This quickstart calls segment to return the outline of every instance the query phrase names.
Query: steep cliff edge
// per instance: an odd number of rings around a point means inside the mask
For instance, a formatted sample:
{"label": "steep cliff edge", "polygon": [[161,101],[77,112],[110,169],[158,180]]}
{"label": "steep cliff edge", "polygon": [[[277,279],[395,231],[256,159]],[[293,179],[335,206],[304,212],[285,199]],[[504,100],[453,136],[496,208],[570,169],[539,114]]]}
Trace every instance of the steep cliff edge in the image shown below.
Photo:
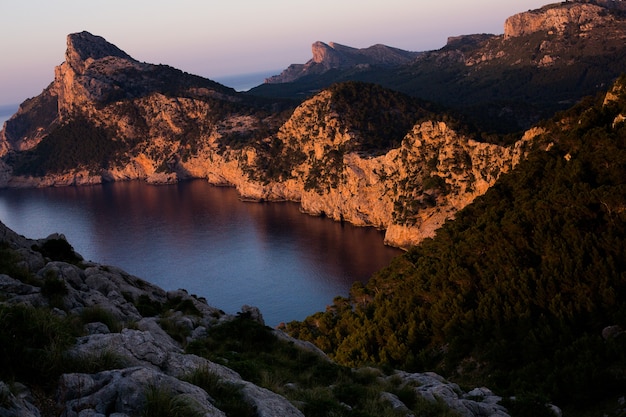
{"label": "steep cliff edge", "polygon": [[517,164],[532,133],[511,147],[482,143],[462,134],[430,109],[429,104],[370,84],[347,83],[322,91],[292,111],[279,102],[268,102],[244,96],[211,81],[186,74],[169,67],[139,63],[102,38],[84,32],[68,36],[67,60],[56,69],[54,82],[37,98],[26,101],[6,124],[1,136],[5,151],[0,187],[33,187],[90,184],[108,181],[139,179],[155,183],[171,182],[188,178],[204,178],[214,184],[236,186],[243,199],[300,201],[303,211],[350,223],[387,229],[386,243],[405,248],[433,235],[437,228]]}

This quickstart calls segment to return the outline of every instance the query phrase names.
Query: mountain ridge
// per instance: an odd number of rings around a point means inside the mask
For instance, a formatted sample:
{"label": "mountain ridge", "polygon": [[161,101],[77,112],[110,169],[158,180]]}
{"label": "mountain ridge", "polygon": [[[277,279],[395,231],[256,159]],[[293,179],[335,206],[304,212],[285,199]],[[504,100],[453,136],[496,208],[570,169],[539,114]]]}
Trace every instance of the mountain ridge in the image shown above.
{"label": "mountain ridge", "polygon": [[622,2],[591,0],[555,3],[509,17],[504,23],[504,34],[498,35],[481,34],[450,37],[447,44],[439,50],[424,51],[411,62],[391,68],[362,67],[334,68],[322,73],[309,73],[289,82],[279,84],[271,83],[262,84],[250,90],[250,94],[269,97],[305,97],[336,82],[351,81],[375,82],[385,87],[440,104],[455,111],[469,123],[474,124],[485,136],[523,131],[539,121],[569,107],[585,96],[595,94],[610,85],[621,73],[626,65],[626,14]]}
{"label": "mountain ridge", "polygon": [[269,84],[291,82],[308,75],[315,74],[321,74],[332,69],[337,69],[355,67],[367,67],[372,66],[393,67],[408,63],[417,57],[421,53],[407,51],[380,44],[373,45],[367,48],[358,49],[332,42],[327,44],[319,41],[312,44],[312,52],[313,58],[304,64],[292,64],[280,74],[267,78],[264,82]]}
{"label": "mountain ridge", "polygon": [[[0,176],[0,186],[21,187],[91,184],[119,180],[142,179],[152,183],[173,182],[190,178],[204,178],[213,184],[235,186],[243,199],[262,201],[288,200],[299,202],[304,212],[358,225],[386,229],[385,243],[405,248],[433,235],[437,228],[519,162],[534,133],[510,146],[477,143],[470,133],[458,132],[454,120],[433,111],[430,104],[370,84],[347,83],[319,93],[293,109],[293,104],[256,98],[171,68],[136,62],[101,38],[83,33],[68,35],[68,60],[56,68],[54,81],[41,95],[25,102],[0,134],[4,156]],[[121,56],[85,57],[92,50],[98,54],[109,49]]]}

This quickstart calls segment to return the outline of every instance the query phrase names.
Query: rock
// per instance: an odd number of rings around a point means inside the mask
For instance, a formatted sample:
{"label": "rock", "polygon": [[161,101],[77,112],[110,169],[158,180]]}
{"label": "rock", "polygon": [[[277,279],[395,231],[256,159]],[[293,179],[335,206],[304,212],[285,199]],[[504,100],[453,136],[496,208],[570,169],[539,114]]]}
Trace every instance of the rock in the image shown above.
{"label": "rock", "polygon": [[402,413],[408,417],[413,415],[403,402],[395,395],[388,392],[384,392],[380,394],[382,399],[390,404],[395,413]]}
{"label": "rock", "polygon": [[264,326],[265,326],[265,323],[262,315],[258,307],[251,306],[247,305],[243,305],[241,309],[241,314]]}
{"label": "rock", "polygon": [[541,31],[554,31],[557,33],[563,33],[570,24],[572,24],[590,29],[589,25],[599,25],[611,18],[606,12],[606,8],[598,5],[575,2],[571,2],[564,7],[554,7],[549,5],[537,10],[517,14],[506,19],[504,27],[504,35],[505,39],[513,37],[517,37]]}
{"label": "rock", "polygon": [[[63,298],[64,309],[54,308],[52,313],[64,318],[80,314],[91,308],[107,312],[129,327],[118,331],[99,321],[101,314],[94,314],[94,320],[84,326],[87,335],[77,338],[76,343],[64,353],[68,356],[98,364],[102,358],[120,368],[91,374],[81,373],[68,373],[61,376],[57,388],[57,401],[61,416],[138,416],[146,404],[147,395],[156,387],[161,390],[160,395],[168,395],[195,405],[206,416],[223,416],[223,412],[215,408],[206,391],[183,380],[199,371],[205,371],[217,377],[221,381],[240,387],[243,401],[253,406],[258,417],[300,417],[304,415],[289,401],[280,395],[242,379],[241,375],[229,368],[192,354],[187,354],[182,348],[161,326],[162,320],[170,319],[175,326],[183,327],[191,333],[189,341],[200,339],[206,335],[210,327],[222,321],[236,319],[206,305],[207,301],[188,294],[186,290],[165,291],[117,268],[88,262],[81,263],[81,267],[64,262],[47,260],[41,269],[36,272],[35,280],[42,283],[51,277],[62,282],[68,292]],[[406,384],[419,385],[416,392],[430,400],[441,399],[465,416],[504,416],[496,398],[487,388],[476,389],[465,395],[457,385],[446,381],[436,374],[419,374],[397,373]],[[34,405],[29,390],[18,383],[8,386],[0,382],[0,417],[13,416],[39,417],[41,412]],[[4,302],[46,306],[47,302],[39,287],[24,283],[10,276],[0,274],[0,288]],[[34,241],[15,235],[0,222],[0,238],[24,258],[32,255],[28,252],[19,250],[31,247]],[[276,337],[292,345],[330,361],[326,355],[312,344],[294,339],[279,330],[273,330]],[[134,304],[140,299],[160,306],[161,317],[142,317]],[[241,312],[262,324],[263,318],[258,308],[244,305]],[[402,409],[399,400],[390,394],[382,395],[398,409]],[[379,378],[385,377],[381,370],[363,369],[369,373],[376,372]],[[297,389],[297,384],[287,383],[289,389]],[[166,305],[172,308],[163,312]]]}
{"label": "rock", "polygon": [[624,331],[622,327],[618,325],[611,325],[613,326],[608,326],[603,329],[602,332],[602,336],[604,340],[609,340],[624,335]]}
{"label": "rock", "polygon": [[19,383],[12,383],[10,386],[4,382],[0,380],[0,417],[40,417],[40,412],[34,404],[33,406],[34,400],[30,391],[27,387]]}
{"label": "rock", "polygon": [[312,44],[312,59],[305,64],[292,64],[280,74],[268,78],[264,81],[269,84],[292,82],[307,75],[318,74],[337,68],[362,67],[371,65],[388,67],[399,66],[410,62],[421,54],[417,52],[411,52],[378,44],[367,48],[359,49],[331,42],[328,44],[318,41]]}
{"label": "rock", "polygon": [[400,378],[404,384],[410,384],[410,386],[415,386],[415,392],[422,397],[430,401],[442,401],[450,408],[462,416],[467,417],[508,417],[509,415],[505,407],[498,404],[503,398],[495,395],[487,388],[477,388],[472,390],[468,393],[464,393],[457,384],[446,381],[443,377],[433,373],[425,373],[415,374],[398,371],[391,377]]}
{"label": "rock", "polygon": [[115,412],[127,415],[140,415],[147,402],[146,398],[150,390],[158,389],[161,395],[170,395],[174,398],[182,400],[190,404],[205,416],[226,416],[212,405],[205,391],[191,384],[166,375],[158,371],[142,367],[134,367],[121,370],[107,371],[91,375],[83,374],[66,374],[61,377],[58,394],[59,402],[62,407],[61,417],[76,417],[83,416],[86,411],[90,415],[110,415]]}
{"label": "rock", "polygon": [[[15,176],[2,185],[17,187],[88,184],[109,181],[139,179],[153,183],[170,183],[183,178],[204,178],[214,184],[235,186],[243,199],[254,201],[298,201],[303,212],[357,225],[386,229],[385,244],[406,248],[432,236],[443,223],[493,185],[500,175],[512,169],[524,157],[528,138],[508,147],[476,142],[442,122],[419,122],[408,132],[400,145],[377,156],[358,151],[360,135],[342,115],[333,110],[335,97],[329,90],[321,91],[297,107],[288,119],[280,114],[260,119],[256,115],[224,114],[216,121],[208,97],[238,104],[243,99],[227,89],[198,77],[191,79],[171,69],[138,62],[100,37],[83,32],[69,35],[65,62],[56,69],[54,82],[36,99],[23,105],[16,118],[8,121],[0,139],[1,148],[20,151],[31,149],[59,124],[82,118],[96,126],[116,132],[116,137],[137,144],[119,158],[106,162],[106,168],[78,168],[41,177]],[[322,69],[348,65],[399,65],[415,58],[418,54],[381,45],[357,49],[333,43],[327,45],[320,42],[313,45],[313,67]],[[280,142],[290,163],[283,178],[267,178],[263,163],[269,156],[258,143],[234,149],[224,145],[230,137],[260,134],[259,143]],[[183,85],[190,84],[189,90],[178,97],[160,90],[164,80],[174,76]],[[336,181],[325,180],[317,188],[310,185],[318,180],[320,170],[340,169],[334,175]],[[179,138],[186,132],[196,132],[184,141]],[[48,107],[58,107],[58,112],[47,111]],[[32,126],[30,130],[18,129],[22,125]],[[424,185],[429,178],[434,185]],[[109,293],[97,288],[105,297]],[[258,132],[261,125],[267,133]],[[342,158],[331,165],[339,154]]]}

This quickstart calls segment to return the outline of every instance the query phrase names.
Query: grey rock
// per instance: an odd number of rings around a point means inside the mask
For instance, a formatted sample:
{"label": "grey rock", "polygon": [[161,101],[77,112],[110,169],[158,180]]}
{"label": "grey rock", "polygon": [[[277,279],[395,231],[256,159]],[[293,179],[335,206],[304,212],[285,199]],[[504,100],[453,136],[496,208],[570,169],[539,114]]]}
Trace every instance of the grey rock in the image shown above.
{"label": "grey rock", "polygon": [[463,392],[457,384],[447,381],[439,375],[432,373],[423,373],[415,374],[398,371],[394,375],[401,378],[402,382],[414,386],[416,393],[426,399],[434,402],[439,400],[444,402],[447,406],[462,416],[467,417],[508,417],[509,415],[506,409],[502,406],[498,404],[502,398],[493,394],[488,388],[476,388],[467,393]]}
{"label": "grey rock", "polygon": [[2,381],[0,381],[0,410],[0,417],[40,417],[40,413],[36,406],[33,405],[33,398],[29,389],[21,384],[15,383],[10,386]]}
{"label": "grey rock", "polygon": [[99,322],[95,322],[93,323],[87,323],[84,327],[85,331],[90,335],[99,334],[106,334],[110,333],[110,330],[106,324]]}
{"label": "grey rock", "polygon": [[399,413],[399,412],[404,413],[404,415],[408,417],[413,415],[405,404],[395,395],[391,393],[387,392],[381,392],[381,399],[382,399],[390,404],[394,411],[394,412]]}
{"label": "grey rock", "polygon": [[283,397],[268,390],[257,386],[249,382],[243,381],[242,382],[244,386],[242,391],[246,399],[249,403],[254,405],[258,417],[304,417],[304,414],[301,412],[292,404]]}
{"label": "grey rock", "polygon": [[66,374],[61,377],[58,394],[59,402],[63,407],[61,417],[77,417],[85,415],[96,416],[114,413],[130,415],[139,415],[145,406],[147,393],[156,387],[160,390],[194,405],[205,416],[225,416],[223,412],[217,409],[210,403],[207,393],[198,387],[164,374],[158,371],[142,367],[135,367],[118,370],[101,372],[93,375],[83,374]]}
{"label": "grey rock", "polygon": [[247,305],[243,305],[241,309],[241,313],[245,315],[249,315],[250,318],[255,321],[264,326],[265,322],[263,317],[258,307],[251,306]]}

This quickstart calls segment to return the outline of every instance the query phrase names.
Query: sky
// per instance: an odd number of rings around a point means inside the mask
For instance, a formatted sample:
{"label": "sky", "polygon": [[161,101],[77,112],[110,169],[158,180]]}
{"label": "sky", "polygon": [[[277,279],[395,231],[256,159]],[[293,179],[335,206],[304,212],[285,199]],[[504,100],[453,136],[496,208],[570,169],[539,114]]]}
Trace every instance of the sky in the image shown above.
{"label": "sky", "polygon": [[303,2],[299,0],[66,0],[0,0],[0,106],[16,104],[39,94],[54,78],[54,67],[64,62],[67,35],[85,30],[103,37],[139,61],[170,66],[215,80],[229,76],[258,72],[279,72],[292,63],[305,63],[312,57],[311,46],[316,41],[333,42],[358,48],[381,44],[413,51],[435,50],[444,46],[448,36],[478,33],[502,34],[505,19],[514,14],[543,6],[553,2],[548,0],[316,0]]}

